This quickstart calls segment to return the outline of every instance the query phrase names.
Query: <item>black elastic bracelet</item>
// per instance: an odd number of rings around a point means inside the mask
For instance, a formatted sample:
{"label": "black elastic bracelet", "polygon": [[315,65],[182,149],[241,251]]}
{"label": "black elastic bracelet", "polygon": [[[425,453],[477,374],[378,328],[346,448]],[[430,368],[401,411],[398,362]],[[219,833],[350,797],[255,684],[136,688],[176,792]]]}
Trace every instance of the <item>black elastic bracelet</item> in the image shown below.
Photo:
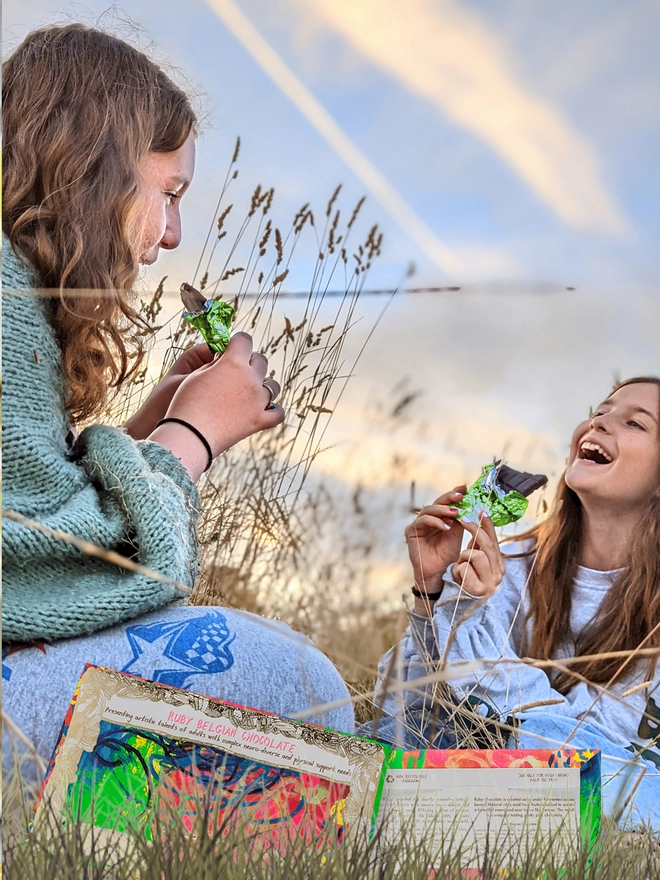
{"label": "black elastic bracelet", "polygon": [[437,601],[441,597],[442,591],[432,593],[424,592],[419,591],[416,587],[413,586],[412,591],[413,596],[420,599],[426,599],[430,601]]}
{"label": "black elastic bracelet", "polygon": [[200,431],[192,425],[181,419],[173,417],[166,417],[157,423],[156,428],[157,428],[166,423],[175,423],[184,426],[197,436],[204,446],[208,456],[208,462],[204,472],[208,471],[213,461],[213,454],[209,443]]}

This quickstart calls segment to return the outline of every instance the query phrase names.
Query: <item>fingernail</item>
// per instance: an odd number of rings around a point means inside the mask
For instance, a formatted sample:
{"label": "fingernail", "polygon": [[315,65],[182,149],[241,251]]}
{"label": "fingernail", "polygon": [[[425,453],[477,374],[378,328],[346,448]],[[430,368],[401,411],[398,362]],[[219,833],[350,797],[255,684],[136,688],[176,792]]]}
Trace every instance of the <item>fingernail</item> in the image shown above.
{"label": "fingernail", "polygon": [[455,507],[451,507],[450,510],[453,513],[459,513],[459,509]]}
{"label": "fingernail", "polygon": [[446,523],[443,522],[443,526],[445,529],[446,530],[450,530],[451,528],[450,524]]}

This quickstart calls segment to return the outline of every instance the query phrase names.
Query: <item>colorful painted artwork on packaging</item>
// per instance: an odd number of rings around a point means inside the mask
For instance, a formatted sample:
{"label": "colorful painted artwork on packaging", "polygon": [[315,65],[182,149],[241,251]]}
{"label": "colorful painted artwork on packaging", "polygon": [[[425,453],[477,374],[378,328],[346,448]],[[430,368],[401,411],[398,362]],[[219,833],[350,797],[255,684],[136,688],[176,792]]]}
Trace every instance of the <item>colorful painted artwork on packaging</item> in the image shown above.
{"label": "colorful painted artwork on packaging", "polygon": [[291,847],[337,845],[355,822],[368,828],[375,818],[382,789],[382,769],[389,750],[380,743],[215,699],[158,682],[152,682],[101,667],[87,666],[78,684],[51,761],[32,825],[37,834],[44,824],[74,821],[102,829],[104,840],[120,842],[136,830],[150,840],[161,829],[180,822],[188,834],[228,835],[235,828],[240,830],[240,838],[256,845],[291,853]]}
{"label": "colorful painted artwork on packaging", "polygon": [[67,807],[72,814],[83,817],[93,815],[93,825],[122,831],[141,827],[149,838],[156,817],[167,823],[176,815],[190,833],[197,827],[201,813],[210,833],[227,832],[237,822],[248,837],[262,836],[264,845],[276,847],[294,839],[308,844],[325,839],[331,825],[333,839],[340,841],[343,834],[342,809],[350,790],[349,786],[296,770],[272,766],[204,744],[170,738],[164,735],[102,721],[97,739],[92,750],[81,754],[75,780],[68,786]]}

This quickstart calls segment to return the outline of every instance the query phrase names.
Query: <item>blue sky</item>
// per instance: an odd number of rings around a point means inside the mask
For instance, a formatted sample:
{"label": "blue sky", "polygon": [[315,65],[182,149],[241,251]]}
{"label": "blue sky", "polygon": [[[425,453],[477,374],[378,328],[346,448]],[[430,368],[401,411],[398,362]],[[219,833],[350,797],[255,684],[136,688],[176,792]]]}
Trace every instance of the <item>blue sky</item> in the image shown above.
{"label": "blue sky", "polygon": [[[284,211],[304,201],[322,202],[340,181],[353,196],[371,195],[370,211],[386,231],[386,253],[376,282],[413,258],[423,281],[554,280],[578,286],[658,281],[660,262],[653,245],[660,231],[660,179],[656,159],[660,130],[660,91],[656,47],[660,29],[660,7],[654,2],[563,2],[468,2],[456,0],[415,0],[404,7],[393,0],[238,0],[192,0],[186,4],[137,0],[127,7],[133,20],[145,29],[140,41],[154,40],[158,55],[177,65],[204,96],[211,125],[199,146],[198,181],[219,180],[237,133],[243,139],[243,162],[252,180],[263,178],[274,183]],[[416,216],[457,258],[455,267],[437,265],[373,195],[352,168],[333,149],[232,32],[228,9],[237,11],[270,46],[302,86],[310,92],[369,164],[381,174]],[[105,9],[105,2],[61,6],[40,0],[3,3],[4,45],[12,46],[31,26],[69,16],[91,21]],[[176,262],[190,259],[212,206],[214,186],[198,187],[188,198],[189,231]]]}
{"label": "blue sky", "polygon": [[[477,476],[479,464],[508,444],[511,465],[559,473],[573,425],[610,390],[613,374],[657,373],[660,318],[660,176],[658,157],[660,142],[660,5],[654,0],[583,0],[578,4],[564,0],[406,0],[213,0],[134,0],[124,8],[143,30],[138,39],[181,70],[204,101],[209,123],[199,143],[196,179],[182,206],[186,234],[180,249],[160,259],[153,277],[169,274],[174,290],[194,266],[237,135],[242,136],[241,173],[233,195],[244,201],[257,182],[276,187],[276,215],[286,223],[307,200],[321,213],[336,184],[343,183],[346,209],[365,193],[364,224],[378,222],[385,234],[384,252],[368,280],[372,286],[398,286],[410,260],[415,261],[418,284],[481,284],[462,297],[401,297],[386,313],[334,422],[330,436],[338,445],[321,464],[334,479],[360,479],[377,487],[393,442],[409,458],[409,476],[430,489]],[[34,26],[67,17],[92,22],[106,8],[103,2],[64,6],[42,0],[3,0],[4,47],[11,48]],[[370,400],[386,400],[397,381],[424,391],[413,409],[413,424],[386,439],[362,415]],[[311,273],[310,248],[295,263],[289,282],[303,289]],[[533,281],[576,287],[575,293],[538,294]],[[373,320],[381,304],[364,302],[366,324]],[[456,433],[459,450],[451,451],[443,438]],[[407,497],[404,480],[395,492]]]}

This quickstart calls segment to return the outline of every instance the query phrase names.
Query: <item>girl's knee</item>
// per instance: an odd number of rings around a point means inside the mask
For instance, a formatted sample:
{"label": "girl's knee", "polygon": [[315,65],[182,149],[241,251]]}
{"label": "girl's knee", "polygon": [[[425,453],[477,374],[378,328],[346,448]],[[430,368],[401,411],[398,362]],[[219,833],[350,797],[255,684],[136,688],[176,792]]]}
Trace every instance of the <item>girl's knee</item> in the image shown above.
{"label": "girl's knee", "polygon": [[343,679],[331,660],[315,647],[311,645],[305,650],[304,663],[304,670],[301,670],[301,677],[307,685],[307,699],[310,710],[319,707],[317,711],[306,719],[312,723],[346,732],[353,733],[355,728],[355,721],[353,707],[348,689]]}
{"label": "girl's knee", "polygon": [[254,707],[274,711],[269,707],[277,705],[277,714],[291,715],[315,709],[305,719],[315,724],[352,733],[354,729],[354,714],[347,687],[336,667],[306,636],[293,630],[286,623],[231,609],[221,609],[226,617],[228,628],[236,637],[231,646],[236,658],[236,667],[246,671],[253,682],[244,681],[245,690],[254,692]]}

